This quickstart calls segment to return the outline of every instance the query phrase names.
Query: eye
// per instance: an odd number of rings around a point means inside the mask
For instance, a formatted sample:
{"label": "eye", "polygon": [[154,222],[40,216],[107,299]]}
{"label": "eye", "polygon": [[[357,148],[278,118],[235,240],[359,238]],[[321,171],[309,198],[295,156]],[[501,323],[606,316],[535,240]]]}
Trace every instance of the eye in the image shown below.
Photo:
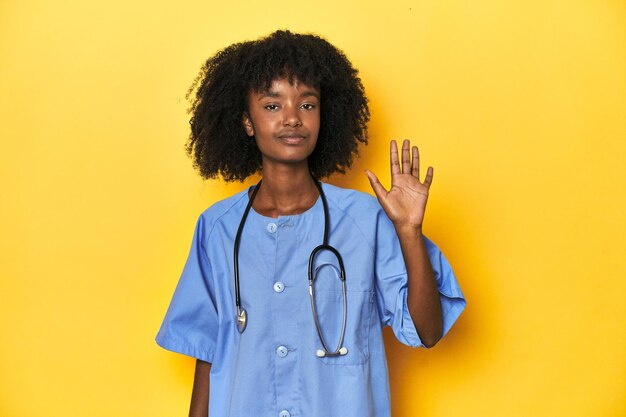
{"label": "eye", "polygon": [[314,104],[310,103],[305,103],[301,105],[301,109],[302,108],[306,110],[311,110],[315,108],[316,106]]}
{"label": "eye", "polygon": [[279,106],[275,104],[268,104],[264,106],[265,109],[270,111],[274,111],[278,110]]}

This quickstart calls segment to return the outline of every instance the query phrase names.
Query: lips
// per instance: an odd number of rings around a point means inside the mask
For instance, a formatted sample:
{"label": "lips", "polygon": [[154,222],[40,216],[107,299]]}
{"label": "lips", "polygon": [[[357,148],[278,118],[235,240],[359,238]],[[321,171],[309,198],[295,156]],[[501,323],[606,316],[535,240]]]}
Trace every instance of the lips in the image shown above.
{"label": "lips", "polygon": [[297,144],[303,141],[307,138],[307,136],[301,133],[295,132],[285,132],[278,135],[278,137],[281,141],[291,144]]}

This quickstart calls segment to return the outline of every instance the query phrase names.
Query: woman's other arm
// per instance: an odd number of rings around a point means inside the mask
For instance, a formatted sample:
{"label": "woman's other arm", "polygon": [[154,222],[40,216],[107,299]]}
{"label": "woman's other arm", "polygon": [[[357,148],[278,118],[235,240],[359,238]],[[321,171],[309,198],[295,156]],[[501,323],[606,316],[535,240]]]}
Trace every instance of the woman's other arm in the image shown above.
{"label": "woman's other arm", "polygon": [[211,363],[206,362],[198,359],[196,363],[195,373],[189,415],[189,417],[208,417],[209,392],[209,379],[211,367]]}

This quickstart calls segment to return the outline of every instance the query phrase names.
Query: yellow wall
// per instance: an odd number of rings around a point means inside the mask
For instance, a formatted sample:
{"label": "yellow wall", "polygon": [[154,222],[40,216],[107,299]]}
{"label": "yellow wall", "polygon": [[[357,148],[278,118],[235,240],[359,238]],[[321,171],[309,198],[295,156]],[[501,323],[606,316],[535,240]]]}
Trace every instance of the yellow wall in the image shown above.
{"label": "yellow wall", "polygon": [[359,69],[372,104],[371,142],[347,177],[333,179],[338,184],[369,191],[363,168],[371,168],[387,181],[387,143],[390,138],[411,138],[420,144],[425,162],[436,167],[425,232],[441,246],[455,268],[470,305],[448,336],[433,350],[409,350],[386,335],[391,372],[394,416],[547,416],[626,416],[626,269],[624,261],[626,218],[626,3],[616,0],[497,1],[331,1],[272,3],[246,0],[215,5],[208,1],[5,1],[0,2],[0,247],[0,417],[97,416],[175,416],[187,413],[194,361],[159,349],[153,340],[185,260],[197,214],[213,202],[242,189],[242,184],[202,183],[182,150],[188,127],[184,95],[204,59],[219,48],[281,28],[320,33],[344,50]]}

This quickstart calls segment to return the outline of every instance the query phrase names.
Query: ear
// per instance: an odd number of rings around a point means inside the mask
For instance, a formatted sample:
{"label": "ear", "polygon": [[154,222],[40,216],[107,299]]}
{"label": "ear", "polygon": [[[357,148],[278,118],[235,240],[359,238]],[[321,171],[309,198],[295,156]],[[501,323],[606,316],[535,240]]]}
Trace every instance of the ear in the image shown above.
{"label": "ear", "polygon": [[254,129],[251,118],[250,117],[247,112],[244,112],[242,118],[242,123],[246,132],[247,136],[253,137],[254,135]]}

